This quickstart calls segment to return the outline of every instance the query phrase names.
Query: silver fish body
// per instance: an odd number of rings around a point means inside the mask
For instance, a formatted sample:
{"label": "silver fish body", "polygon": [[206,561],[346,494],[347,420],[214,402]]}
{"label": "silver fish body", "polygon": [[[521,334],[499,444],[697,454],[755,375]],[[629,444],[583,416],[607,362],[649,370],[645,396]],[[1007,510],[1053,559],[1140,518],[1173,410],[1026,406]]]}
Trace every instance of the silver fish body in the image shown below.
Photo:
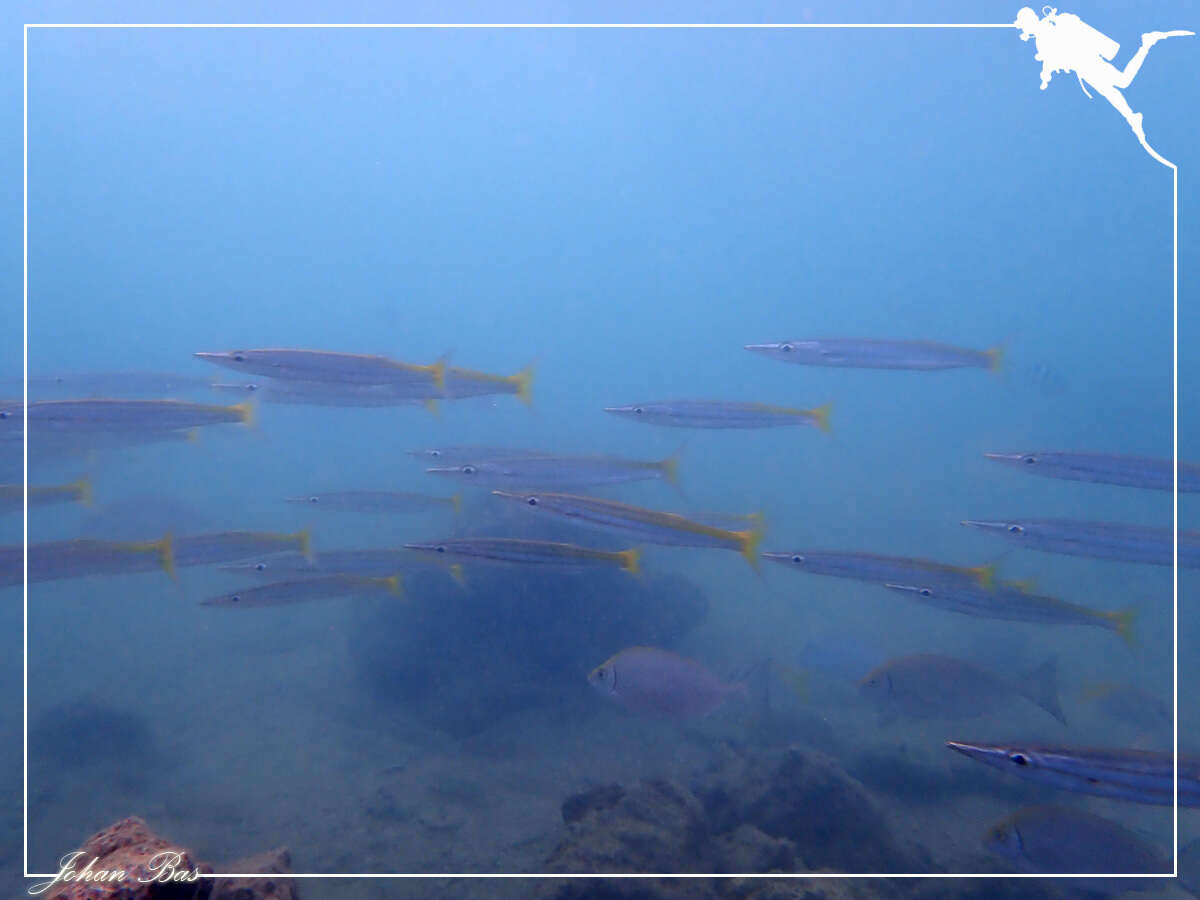
{"label": "silver fish body", "polygon": [[855,338],[819,338],[746,345],[746,350],[778,360],[801,365],[848,368],[887,369],[930,371],[958,368],[997,369],[1002,358],[1001,348],[977,350],[928,341],[886,340]]}
{"label": "silver fish body", "polygon": [[314,509],[346,512],[406,514],[451,508],[456,511],[460,508],[461,498],[457,495],[450,497],[442,497],[395,491],[353,490],[315,493],[305,496],[287,498],[287,502],[307,505]]}
{"label": "silver fish body", "polygon": [[460,464],[427,468],[427,473],[454,478],[463,482],[490,488],[516,488],[529,487],[562,488],[597,486],[628,483],[643,480],[676,480],[676,461],[673,457],[659,461],[643,461],[596,455],[592,456],[545,456],[473,461]]}
{"label": "silver fish body", "polygon": [[396,595],[400,593],[399,576],[376,578],[336,574],[261,585],[230,592],[202,600],[200,605],[234,609],[291,605],[304,602],[370,593],[384,592]]}
{"label": "silver fish body", "polygon": [[713,429],[741,429],[787,427],[810,425],[825,431],[829,430],[829,406],[807,409],[776,406],[760,403],[708,401],[667,401],[605,408],[606,412],[636,421],[671,427]]}
{"label": "silver fish body", "polygon": [[266,348],[219,352],[198,352],[193,355],[208,362],[241,372],[285,380],[366,384],[393,384],[417,381],[429,381],[437,385],[444,384],[445,366],[441,361],[430,365],[415,365],[401,362],[381,356],[315,350],[284,348]]}
{"label": "silver fish body", "polygon": [[701,664],[668,651],[651,647],[632,647],[618,653],[591,671],[588,676],[589,683],[601,694],[639,712],[674,717],[693,717],[707,715],[731,696],[746,691],[743,684],[723,681]]}
{"label": "silver fish body", "polygon": [[[1118,523],[1061,519],[1013,519],[1009,520],[964,520],[962,524],[1004,538],[1027,548],[1046,552],[1117,561],[1169,566],[1173,564],[1172,531],[1168,528],[1157,528]],[[1178,534],[1179,566],[1183,568],[1200,568],[1200,532],[1180,530]]]}
{"label": "silver fish body", "polygon": [[[1152,805],[1172,805],[1174,759],[1171,753],[1142,750],[1020,744],[1001,744],[946,741],[948,747],[970,758],[1034,782],[1070,791]],[[1179,754],[1179,803],[1181,807],[1200,807],[1200,756]]]}
{"label": "silver fish body", "polygon": [[953,719],[970,718],[992,714],[1021,697],[1038,706],[1061,723],[1066,723],[1057,692],[1057,664],[1050,659],[1020,680],[1010,680],[969,662],[938,654],[918,654],[889,660],[869,672],[859,683],[860,690],[885,711],[916,719]]}
{"label": "silver fish body", "polygon": [[[1022,453],[984,453],[985,458],[1030,474],[1059,479],[1167,491],[1174,490],[1174,467],[1172,460],[1155,458],[1086,452],[1056,451],[1031,451]],[[1200,465],[1180,461],[1178,471],[1179,489],[1180,493],[1200,491]]]}
{"label": "silver fish body", "polygon": [[[1131,831],[1109,820],[1077,808],[1046,805],[1024,808],[994,825],[984,837],[984,845],[992,852],[1007,859],[1020,870],[1033,874],[1148,874],[1170,875],[1173,867],[1170,860]],[[1166,887],[1166,879],[1089,878],[1073,880],[1082,891],[1119,894],[1126,891],[1161,890]]]}

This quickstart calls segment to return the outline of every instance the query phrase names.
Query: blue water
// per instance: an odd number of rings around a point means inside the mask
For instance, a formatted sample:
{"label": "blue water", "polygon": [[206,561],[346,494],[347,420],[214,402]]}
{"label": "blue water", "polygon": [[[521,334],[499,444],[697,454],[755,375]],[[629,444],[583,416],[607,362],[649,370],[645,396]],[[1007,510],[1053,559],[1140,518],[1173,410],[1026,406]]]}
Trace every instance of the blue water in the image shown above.
{"label": "blue water", "polygon": [[[98,508],[52,507],[30,512],[30,541],[69,539],[86,533],[312,528],[317,551],[525,528],[481,492],[469,492],[463,518],[318,516],[281,498],[324,490],[378,488],[450,494],[404,451],[441,443],[504,445],[661,459],[682,446],[682,494],[654,482],[607,493],[650,508],[764,513],[767,549],[846,549],[986,564],[1077,604],[1140,610],[1133,651],[1103,631],[988,622],[918,606],[876,587],[765,567],[759,578],[734,553],[651,550],[646,570],[688,578],[708,605],[669,636],[671,648],[727,675],[767,657],[812,670],[807,700],[780,700],[795,718],[786,741],[820,746],[851,771],[862,754],[900,752],[932,772],[999,785],[999,775],[948,756],[940,741],[953,737],[1128,745],[1145,737],[1078,699],[1086,685],[1113,680],[1170,698],[1173,583],[1168,569],[1024,552],[958,526],[961,518],[1074,517],[1170,525],[1171,495],[1028,477],[982,459],[984,450],[1082,449],[1166,457],[1172,453],[1172,173],[1146,155],[1117,113],[1063,72],[1041,93],[1033,48],[1010,30],[63,30],[31,30],[28,39],[28,372],[164,371],[238,381],[190,354],[253,347],[315,347],[506,373],[536,365],[532,407],[504,395],[407,410],[259,405],[255,428],[212,427],[193,442],[29,463],[34,484],[93,478]],[[558,804],[587,785],[667,774],[685,782],[731,742],[757,741],[735,710],[687,727],[612,710],[586,686],[587,671],[643,634],[586,659],[548,654],[604,627],[618,579],[569,619],[530,614],[505,576],[480,571],[462,603],[437,578],[414,580],[400,620],[376,597],[228,615],[196,603],[242,582],[198,567],[171,581],[161,573],[40,583],[29,590],[29,867],[39,872],[112,820],[135,813],[203,858],[224,861],[286,843],[298,872],[535,871],[564,832]],[[844,675],[872,653],[946,652],[1013,676],[1057,654],[1069,730],[1028,707],[974,722],[897,723],[883,730]],[[1200,460],[1200,422],[1192,412],[1196,225],[1189,189],[1198,158],[1196,38],[1157,44],[1127,95],[1156,150],[1179,165],[1179,455]],[[744,343],[825,336],[911,338],[1006,350],[1004,371],[886,372],[789,366],[744,352]],[[602,406],[673,399],[744,400],[807,407],[833,402],[832,435],[807,428],[717,432],[654,428],[603,414]],[[857,4],[604,10],[609,20],[1011,21],[1015,4]],[[1013,809],[1001,796],[963,792],[919,808],[879,787],[877,802],[924,833],[934,867],[995,864],[972,837]],[[1193,5],[1099,3],[1071,10],[1122,44],[1122,66],[1144,30],[1197,27]],[[203,10],[186,20],[445,19],[442,11],[358,6]],[[1193,573],[1180,573],[1180,745],[1197,748],[1186,692],[1199,674]],[[1169,811],[1055,795],[1139,829],[1169,853]],[[546,5],[473,7],[466,20],[561,21],[577,14]],[[8,589],[9,685],[18,679],[19,592]],[[25,21],[111,18],[69,6],[25,9]],[[20,375],[15,298],[0,369]],[[370,886],[316,882],[305,896],[369,896]],[[8,709],[6,770],[15,777],[20,720]],[[127,3],[113,20],[159,20],[161,10]],[[1200,527],[1197,500],[1179,499],[1180,527]],[[20,543],[19,515],[3,521],[3,543]],[[570,577],[552,582],[555,597],[583,589]],[[1197,835],[1197,821],[1182,815],[1181,843]],[[21,855],[11,850],[0,863],[15,878]],[[4,254],[15,282],[14,226]],[[523,575],[530,598],[550,589]],[[404,812],[378,813],[384,795]]]}

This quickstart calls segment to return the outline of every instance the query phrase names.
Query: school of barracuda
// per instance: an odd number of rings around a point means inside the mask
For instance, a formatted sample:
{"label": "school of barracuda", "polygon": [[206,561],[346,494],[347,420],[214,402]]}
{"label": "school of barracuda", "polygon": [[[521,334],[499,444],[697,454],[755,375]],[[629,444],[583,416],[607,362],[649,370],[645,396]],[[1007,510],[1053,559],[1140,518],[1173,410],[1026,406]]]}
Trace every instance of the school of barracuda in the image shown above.
{"label": "school of barracuda", "polygon": [[[607,567],[640,576],[643,544],[736,551],[756,570],[762,558],[804,575],[851,579],[875,585],[897,598],[968,616],[1048,625],[1097,627],[1132,642],[1133,610],[1094,609],[1000,576],[995,565],[965,566],[946,561],[878,555],[869,548],[788,547],[762,551],[765,531],[761,517],[747,512],[694,513],[645,508],[589,494],[587,490],[651,479],[678,482],[681,455],[650,461],[603,455],[559,455],[550,450],[488,446],[411,447],[408,454],[455,494],[406,494],[372,486],[282,498],[322,511],[418,515],[461,510],[462,491],[477,488],[532,515],[555,518],[620,536],[628,546],[614,551],[503,535],[432,538],[393,548],[320,550],[308,532],[276,533],[244,531],[149,535],[138,541],[82,539],[0,547],[0,582],[5,585],[215,565],[253,581],[244,588],[198,601],[217,610],[275,607],[345,596],[402,594],[404,572],[422,564],[438,566],[461,582],[476,565],[578,571]],[[443,359],[423,365],[377,356],[303,349],[250,349],[195,353],[195,357],[254,380],[229,382],[158,373],[32,376],[28,388],[70,392],[68,399],[0,403],[0,442],[13,451],[27,439],[29,459],[192,439],[198,429],[253,426],[257,403],[358,407],[425,405],[488,394],[510,394],[530,404],[533,371],[499,375],[452,367]],[[1200,807],[1200,757],[1125,747],[1047,746],[1011,736],[972,742],[947,734],[946,747],[973,760],[1057,790],[1145,804]],[[996,672],[938,653],[879,660],[859,683],[863,697],[892,716],[939,720],[968,719],[1009,703],[1030,703],[1065,727],[1053,658],[1024,676]],[[1098,816],[1065,807],[1047,806],[1017,810],[988,833],[987,848],[1032,872],[1163,872],[1170,863],[1141,837]],[[1163,566],[1200,567],[1200,533],[1109,522],[1031,517],[964,519],[962,524],[1039,552]],[[587,679],[597,693],[645,715],[682,718],[704,715],[746,690],[744,681],[722,679],[699,662],[659,648],[631,646],[594,666]],[[927,371],[1001,366],[1001,349],[975,350],[926,341],[816,338],[746,345],[745,351],[801,366]],[[1088,451],[999,449],[984,456],[1017,471],[1042,477],[1160,491],[1200,492],[1200,465]],[[734,429],[806,426],[828,432],[832,407],[787,408],[747,400],[684,400],[639,401],[602,410],[628,421],[675,428]],[[0,512],[37,514],[53,504],[91,503],[92,484],[82,479],[67,484],[0,484]],[[1161,700],[1109,685],[1095,697],[1164,721],[1171,712]],[[161,395],[201,391],[235,395],[240,401],[226,405],[163,399]]]}

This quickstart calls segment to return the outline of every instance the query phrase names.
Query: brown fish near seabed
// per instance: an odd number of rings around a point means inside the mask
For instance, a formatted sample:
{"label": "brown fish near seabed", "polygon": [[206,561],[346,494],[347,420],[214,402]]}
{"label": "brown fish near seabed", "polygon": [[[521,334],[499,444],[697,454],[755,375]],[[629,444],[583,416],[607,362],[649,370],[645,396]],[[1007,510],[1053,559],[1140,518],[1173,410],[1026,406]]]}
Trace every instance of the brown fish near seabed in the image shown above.
{"label": "brown fish near seabed", "polygon": [[666,650],[650,647],[632,647],[620,652],[592,670],[588,677],[589,683],[598,691],[637,711],[682,717],[703,716],[714,710],[733,694],[746,693],[746,685],[742,682],[726,682],[699,663]]}

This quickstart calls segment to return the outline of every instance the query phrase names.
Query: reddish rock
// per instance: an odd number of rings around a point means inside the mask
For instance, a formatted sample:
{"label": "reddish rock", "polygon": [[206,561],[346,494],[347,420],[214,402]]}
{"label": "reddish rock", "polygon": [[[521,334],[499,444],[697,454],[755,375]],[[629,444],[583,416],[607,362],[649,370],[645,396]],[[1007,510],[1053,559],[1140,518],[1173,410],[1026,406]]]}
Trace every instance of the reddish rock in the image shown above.
{"label": "reddish rock", "polygon": [[189,900],[207,895],[209,884],[204,879],[160,881],[166,864],[176,873],[211,872],[212,868],[198,864],[187,850],[157,835],[138,817],[128,817],[95,834],[85,842],[72,866],[74,872],[83,873],[86,865],[94,874],[124,872],[124,877],[113,880],[62,881],[44,895],[49,900],[176,900]]}

